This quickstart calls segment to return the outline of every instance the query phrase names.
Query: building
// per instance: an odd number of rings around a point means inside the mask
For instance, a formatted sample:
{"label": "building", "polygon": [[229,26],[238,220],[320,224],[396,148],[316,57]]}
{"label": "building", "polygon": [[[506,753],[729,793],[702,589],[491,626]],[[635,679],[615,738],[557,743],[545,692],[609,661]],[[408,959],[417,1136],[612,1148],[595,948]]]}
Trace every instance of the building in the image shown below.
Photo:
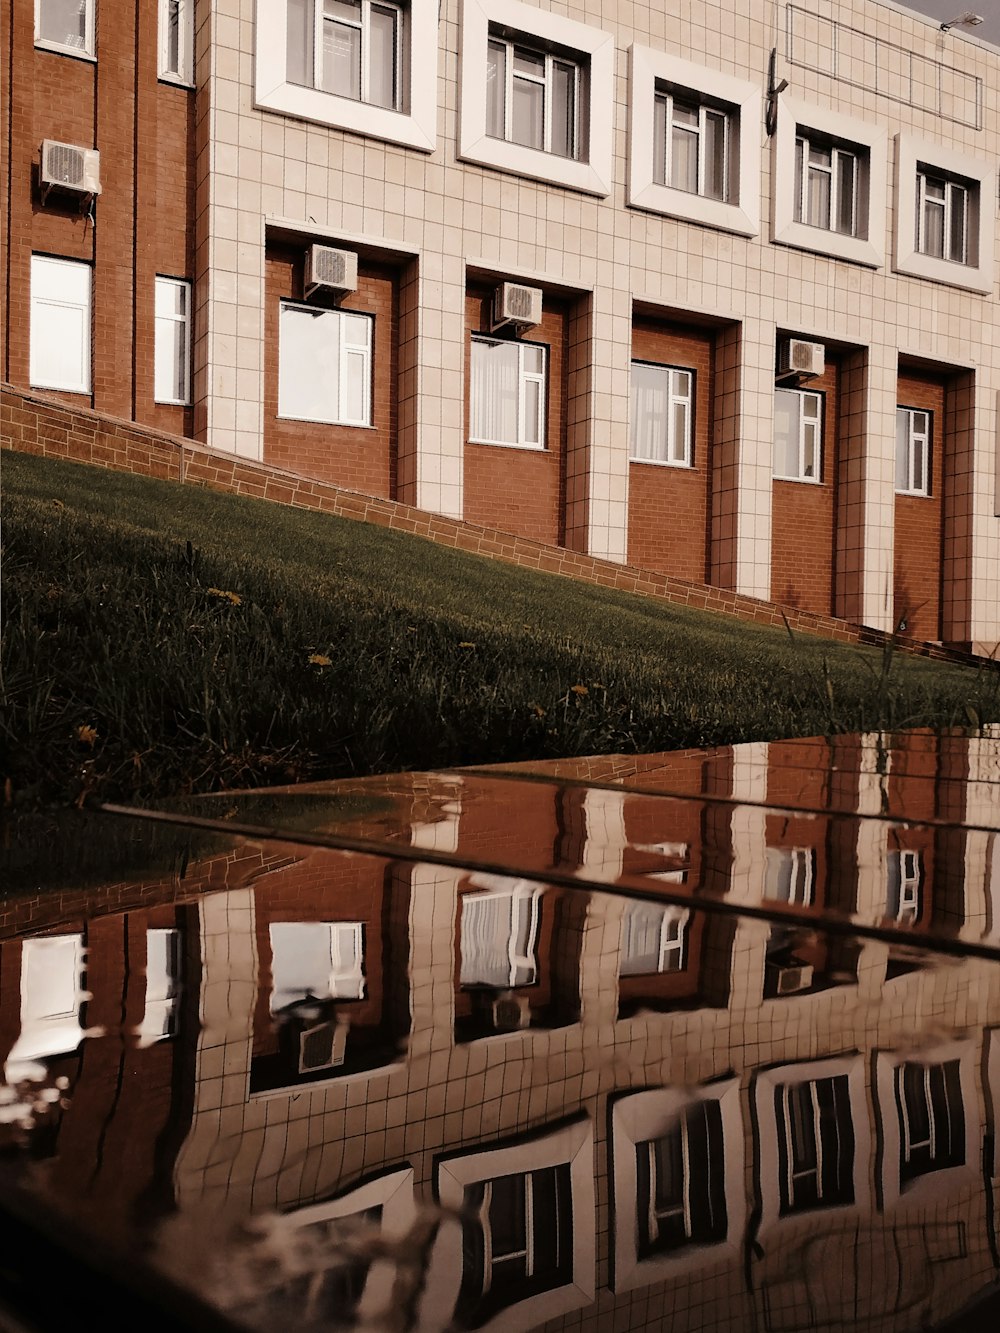
{"label": "building", "polygon": [[688,6],[495,0],[273,0],[164,0],[139,7],[109,0],[12,0],[3,10],[5,272],[9,291],[3,350],[6,381],[374,495],[812,611],[991,652],[1000,641],[1000,510],[995,415],[1000,376],[995,258],[1000,50],[883,0]]}

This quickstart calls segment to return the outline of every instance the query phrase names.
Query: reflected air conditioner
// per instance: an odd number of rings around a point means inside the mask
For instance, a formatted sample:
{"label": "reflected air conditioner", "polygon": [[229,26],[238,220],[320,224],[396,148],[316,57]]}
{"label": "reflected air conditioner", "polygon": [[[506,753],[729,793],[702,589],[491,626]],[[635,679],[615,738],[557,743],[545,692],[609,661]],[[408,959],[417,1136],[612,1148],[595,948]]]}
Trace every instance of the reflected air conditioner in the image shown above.
{"label": "reflected air conditioner", "polygon": [[775,988],[775,994],[779,996],[799,993],[809,989],[813,982],[813,966],[808,964],[800,964],[795,966],[778,966],[774,968]]}
{"label": "reflected air conditioner", "polygon": [[794,376],[799,379],[812,378],[823,374],[825,367],[825,349],[824,344],[791,338],[781,344],[778,369],[779,376]]}
{"label": "reflected air conditioner", "polygon": [[541,322],[542,314],[543,293],[541,289],[504,281],[497,287],[493,297],[491,322],[493,332],[505,327],[526,328],[537,325]]}
{"label": "reflected air conditioner", "polygon": [[530,1025],[531,1018],[530,1007],[527,997],[512,995],[506,995],[494,999],[492,1003],[492,1019],[494,1029],[498,1032],[511,1032],[527,1029]]}
{"label": "reflected air conditioner", "polygon": [[299,1033],[299,1074],[306,1074],[343,1065],[345,1060],[347,1035],[350,1024],[332,1019],[304,1029]]}
{"label": "reflected air conditioner", "polygon": [[50,189],[54,188],[84,195],[96,195],[101,193],[100,174],[100,155],[98,151],[51,140],[44,140],[41,146],[40,182],[44,199]]}
{"label": "reflected air conditioner", "polygon": [[358,258],[355,252],[335,248],[327,245],[313,244],[307,249],[304,291],[307,299],[318,291],[339,296],[356,290],[358,283]]}

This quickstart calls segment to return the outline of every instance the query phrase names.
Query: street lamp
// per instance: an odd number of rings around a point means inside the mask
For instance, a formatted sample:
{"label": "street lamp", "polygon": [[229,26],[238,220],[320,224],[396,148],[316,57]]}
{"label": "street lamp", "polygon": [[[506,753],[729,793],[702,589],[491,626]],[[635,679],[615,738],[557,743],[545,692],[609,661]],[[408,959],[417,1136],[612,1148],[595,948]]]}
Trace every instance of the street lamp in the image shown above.
{"label": "street lamp", "polygon": [[970,11],[964,11],[962,14],[950,20],[941,23],[940,28],[941,32],[946,32],[955,26],[968,26],[972,27],[981,25],[984,21],[982,16]]}

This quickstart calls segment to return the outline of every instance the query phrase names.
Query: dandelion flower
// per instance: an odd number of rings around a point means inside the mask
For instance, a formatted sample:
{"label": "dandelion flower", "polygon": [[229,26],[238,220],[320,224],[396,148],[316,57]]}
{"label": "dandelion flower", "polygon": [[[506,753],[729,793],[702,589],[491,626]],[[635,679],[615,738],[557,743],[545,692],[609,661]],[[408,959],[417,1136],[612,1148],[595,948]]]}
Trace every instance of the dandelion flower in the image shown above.
{"label": "dandelion flower", "polygon": [[331,666],[332,662],[331,658],[323,654],[313,653],[307,659],[309,664],[321,667]]}
{"label": "dandelion flower", "polygon": [[78,743],[85,745],[92,748],[98,737],[98,731],[92,726],[84,724],[76,727],[75,732],[75,737]]}
{"label": "dandelion flower", "polygon": [[582,684],[577,684],[570,687],[572,693],[574,693],[582,697],[588,695],[589,691],[588,687]]}

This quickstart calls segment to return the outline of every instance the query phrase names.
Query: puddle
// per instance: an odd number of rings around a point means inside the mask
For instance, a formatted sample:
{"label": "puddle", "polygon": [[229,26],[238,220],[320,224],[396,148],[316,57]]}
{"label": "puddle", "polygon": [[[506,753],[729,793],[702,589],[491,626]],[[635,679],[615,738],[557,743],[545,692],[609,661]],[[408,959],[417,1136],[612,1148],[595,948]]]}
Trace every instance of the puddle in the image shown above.
{"label": "puddle", "polygon": [[[1000,739],[918,734],[746,746],[712,752],[389,777],[296,793],[286,812],[282,792],[206,798],[170,812],[93,815],[131,849],[102,885],[90,861],[85,885],[32,894],[20,848],[21,892],[0,902],[1,1219],[36,1236],[33,1261],[50,1273],[80,1265],[114,1310],[150,1300],[168,1327],[443,1329],[619,1328],[711,1333],[720,1328],[901,1330],[995,1325],[998,1153],[995,1119],[1000,1093]],[[0,1277],[0,1305],[31,1315],[31,1296]],[[170,838],[186,840],[183,859],[163,862]],[[136,859],[151,826],[149,864]]]}

